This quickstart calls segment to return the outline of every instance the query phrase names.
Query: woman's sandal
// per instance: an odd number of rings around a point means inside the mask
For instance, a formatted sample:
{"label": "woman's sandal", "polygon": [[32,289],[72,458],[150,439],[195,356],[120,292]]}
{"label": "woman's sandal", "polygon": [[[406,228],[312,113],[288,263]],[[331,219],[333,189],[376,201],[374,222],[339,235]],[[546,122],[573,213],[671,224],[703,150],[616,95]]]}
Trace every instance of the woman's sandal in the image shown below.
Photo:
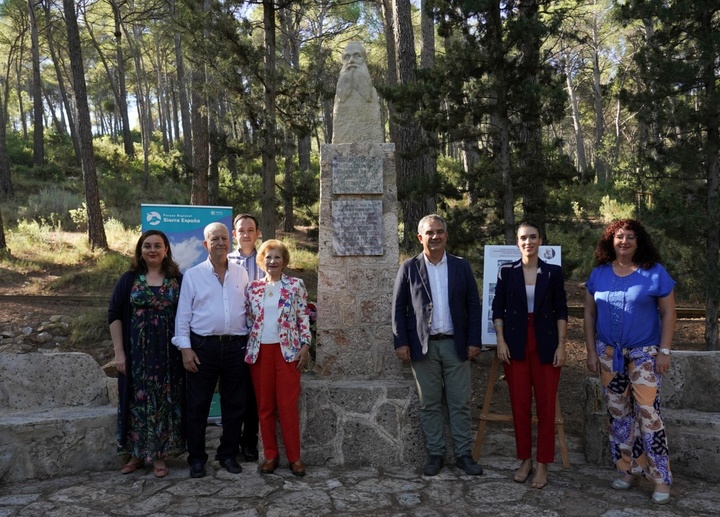
{"label": "woman's sandal", "polygon": [[618,490],[624,491],[629,489],[635,486],[639,483],[639,477],[627,474],[623,476],[618,478],[613,481],[611,485],[613,489]]}
{"label": "woman's sandal", "polygon": [[544,482],[540,482],[533,480],[533,481],[530,486],[531,486],[531,488],[540,490],[544,488],[547,484],[547,478]]}
{"label": "woman's sandal", "polygon": [[531,483],[531,488],[539,490],[543,489],[548,483],[548,471],[545,465],[545,478],[542,482],[538,478],[541,474],[540,462],[538,466],[536,474]]}
{"label": "woman's sandal", "polygon": [[132,473],[139,469],[144,467],[144,460],[137,458],[132,459],[126,464],[121,468],[121,472],[123,475]]}
{"label": "woman's sandal", "polygon": [[160,466],[158,465],[154,465],[154,476],[157,478],[162,478],[168,475],[169,471],[168,467],[166,465]]}
{"label": "woman's sandal", "polygon": [[[527,473],[523,476],[518,474],[518,472],[517,471],[512,480],[518,483],[525,483],[529,477],[532,473],[533,472],[532,463]],[[521,467],[522,469],[522,464]],[[520,470],[519,468],[518,471]]]}

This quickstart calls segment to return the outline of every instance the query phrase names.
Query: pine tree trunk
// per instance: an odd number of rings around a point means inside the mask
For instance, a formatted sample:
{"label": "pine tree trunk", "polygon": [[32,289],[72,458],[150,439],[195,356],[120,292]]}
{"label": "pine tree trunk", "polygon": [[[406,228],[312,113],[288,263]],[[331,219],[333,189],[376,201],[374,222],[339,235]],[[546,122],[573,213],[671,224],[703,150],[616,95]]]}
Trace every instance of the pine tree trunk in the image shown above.
{"label": "pine tree trunk", "polygon": [[80,138],[81,159],[85,188],[89,241],[91,248],[107,249],[108,247],[103,224],[97,180],[94,156],[91,124],[85,79],[84,68],[78,24],[73,0],[63,0],[65,15],[68,45],[77,110],[78,133]]}
{"label": "pine tree trunk", "polygon": [[191,205],[208,205],[209,143],[209,121],[207,115],[207,104],[206,99],[202,93],[206,81],[204,71],[199,63],[193,74],[192,89],[192,130],[193,136],[192,143],[193,150],[192,154],[193,160],[192,166]]}
{"label": "pine tree trunk", "polygon": [[42,89],[42,82],[40,71],[40,61],[39,42],[36,16],[37,0],[28,0],[29,21],[31,33],[31,42],[33,81],[32,87],[33,107],[33,166],[38,167],[43,166],[45,162],[44,149],[44,131]]}
{"label": "pine tree trunk", "polygon": [[5,115],[7,107],[7,94],[8,86],[6,83],[5,88],[5,95],[2,97],[4,106],[0,108],[0,197],[10,198],[14,198],[14,190],[11,178],[10,166],[7,149],[7,120]]}
{"label": "pine tree trunk", "polygon": [[593,21],[592,29],[593,45],[592,53],[593,67],[593,96],[595,116],[595,141],[594,145],[595,153],[594,160],[596,177],[599,185],[607,185],[609,180],[603,150],[603,142],[605,131],[605,124],[601,83],[601,73],[599,63],[600,44],[597,25],[597,15],[595,15]]}
{"label": "pine tree trunk", "polygon": [[[60,62],[55,51],[54,39],[52,31],[52,23],[46,23],[46,40],[55,71],[61,97],[64,108],[60,113],[64,123],[64,116],[67,115],[67,125],[70,129],[70,134],[75,154],[74,158],[78,167],[81,167],[80,158],[80,140],[77,132],[77,128],[74,111],[70,102],[67,88],[65,84],[64,74],[60,67]],[[47,20],[51,20],[51,10],[50,2],[44,2],[45,16]]]}
{"label": "pine tree trunk", "polygon": [[0,252],[8,252],[6,240],[4,232],[4,227],[1,210],[0,211]]}
{"label": "pine tree trunk", "polygon": [[[190,104],[187,92],[186,78],[182,45],[179,32],[175,32],[174,37],[175,60],[175,65],[177,77],[177,86],[181,116],[183,147],[183,162],[186,176],[192,176],[191,172],[193,160],[192,153],[193,149],[192,138],[192,121],[190,113]],[[175,19],[176,15],[175,6],[175,0],[169,0],[170,16]]]}
{"label": "pine tree trunk", "polygon": [[[581,123],[581,116],[579,108],[579,104],[577,95],[572,78],[572,68],[570,62],[570,56],[566,56],[565,61],[565,68],[566,82],[572,117],[576,148],[576,165],[582,177],[587,172],[587,164],[584,145],[584,140]],[[593,178],[585,178],[589,181]]]}
{"label": "pine tree trunk", "polygon": [[123,145],[126,156],[133,159],[135,155],[129,119],[127,100],[127,89],[125,77],[125,61],[122,45],[122,18],[119,4],[117,0],[112,0],[110,2],[113,12],[115,32],[114,32],[117,60],[118,93],[117,97],[118,107],[117,111],[119,112],[122,121]]}
{"label": "pine tree trunk", "polygon": [[276,3],[272,0],[263,0],[264,41],[265,49],[264,78],[264,91],[265,114],[262,135],[262,188],[261,203],[262,215],[260,223],[263,239],[275,239],[276,225],[275,177],[277,173],[276,156],[276,97],[275,82],[276,62],[275,33],[276,25],[274,8]]}
{"label": "pine tree trunk", "polygon": [[699,23],[702,28],[701,34],[706,38],[702,47],[706,49],[703,70],[703,81],[705,88],[706,106],[702,112],[706,115],[707,141],[706,157],[707,163],[707,221],[706,239],[707,249],[706,253],[707,273],[706,317],[705,338],[708,350],[718,350],[718,318],[720,309],[720,162],[720,93],[717,86],[720,80],[716,65],[720,52],[720,44],[716,43],[716,35],[713,35],[713,20],[711,11],[707,8],[701,11]]}
{"label": "pine tree trunk", "polygon": [[507,97],[508,81],[505,69],[505,53],[503,41],[503,29],[500,2],[493,2],[490,6],[490,13],[488,26],[490,47],[489,52],[492,65],[496,72],[495,95],[495,108],[491,116],[491,126],[496,129],[491,134],[495,168],[498,177],[502,186],[501,195],[501,215],[504,225],[504,235],[506,244],[511,244],[515,242],[514,193],[513,181],[510,157],[510,128],[509,111]]}
{"label": "pine tree trunk", "polygon": [[[394,36],[393,0],[381,0],[381,11],[384,22],[383,24],[386,44],[387,62],[387,74],[386,78],[388,86],[392,87],[396,85],[398,76],[397,65],[397,55]],[[395,120],[395,111],[392,101],[387,101],[389,142],[397,142],[397,133]]]}
{"label": "pine tree trunk", "polygon": [[[408,115],[396,128],[396,166],[398,185],[398,198],[402,214],[403,228],[402,249],[412,250],[417,243],[417,224],[421,218],[435,211],[436,207],[432,179],[427,176],[424,164],[423,133],[418,122]],[[397,54],[397,77],[399,85],[410,85],[416,81],[416,58],[409,0],[393,0],[393,17],[395,41],[395,47]]]}
{"label": "pine tree trunk", "polygon": [[[519,66],[520,72],[525,75],[520,79],[526,89],[531,86],[525,95],[524,103],[521,109],[521,119],[522,129],[520,158],[523,172],[522,176],[523,184],[522,194],[524,217],[533,221],[539,226],[540,233],[544,234],[547,209],[547,198],[545,184],[547,169],[545,162],[542,135],[541,106],[537,85],[539,81],[538,75],[542,66],[540,55],[541,37],[530,37],[522,40],[519,44],[520,55]],[[539,11],[538,0],[524,0],[519,3],[520,17],[524,18],[526,24],[532,28],[539,24]]]}

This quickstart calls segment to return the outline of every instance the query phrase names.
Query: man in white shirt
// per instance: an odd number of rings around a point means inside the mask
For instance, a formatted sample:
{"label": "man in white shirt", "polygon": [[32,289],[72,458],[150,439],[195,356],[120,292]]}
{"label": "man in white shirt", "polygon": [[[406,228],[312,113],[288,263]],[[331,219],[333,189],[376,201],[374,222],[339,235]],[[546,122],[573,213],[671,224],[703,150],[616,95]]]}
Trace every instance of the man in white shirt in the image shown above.
{"label": "man in white shirt", "polygon": [[[251,214],[243,213],[236,216],[233,223],[233,236],[237,242],[237,250],[228,254],[228,260],[238,263],[247,270],[250,282],[264,277],[265,273],[258,265],[256,261],[257,257],[256,242],[261,236],[259,231],[257,218]],[[242,425],[242,431],[240,439],[240,445],[243,456],[246,461],[257,461],[259,456],[257,447],[259,426],[257,404],[252,382],[248,382],[245,412]]]}
{"label": "man in white shirt", "polygon": [[471,379],[469,362],[481,351],[481,306],[476,282],[470,265],[465,259],[447,253],[445,249],[448,235],[446,222],[436,213],[422,218],[418,226],[418,240],[423,244],[423,252],[403,262],[397,274],[393,294],[393,330],[396,355],[405,363],[410,363],[416,381],[420,403],[420,422],[425,436],[428,458],[422,473],[427,476],[438,475],[444,466],[445,450],[444,420],[442,406],[443,389],[445,390],[457,468],[469,475],[481,475],[484,469],[471,458],[473,438],[470,407]]}
{"label": "man in white shirt", "polygon": [[249,378],[248,368],[244,360],[248,333],[245,311],[245,290],[248,283],[248,275],[245,269],[227,258],[231,243],[227,227],[221,223],[212,223],[205,227],[203,244],[209,255],[206,261],[191,268],[184,274],[176,317],[175,336],[171,341],[181,350],[184,366],[187,371],[187,391],[186,428],[191,478],[205,477],[205,464],[208,458],[205,448],[205,434],[212,397],[219,378],[223,432],[215,458],[230,473],[240,473],[242,469],[236,458]]}

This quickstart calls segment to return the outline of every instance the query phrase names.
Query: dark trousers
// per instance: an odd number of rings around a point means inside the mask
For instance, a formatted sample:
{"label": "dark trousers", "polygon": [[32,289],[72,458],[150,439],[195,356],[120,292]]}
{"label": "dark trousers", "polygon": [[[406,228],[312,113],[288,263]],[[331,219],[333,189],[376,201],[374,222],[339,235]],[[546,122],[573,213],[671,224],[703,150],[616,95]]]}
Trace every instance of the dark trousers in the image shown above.
{"label": "dark trousers", "polygon": [[246,388],[249,382],[248,366],[244,361],[248,336],[200,336],[191,332],[191,345],[199,360],[198,373],[187,373],[187,431],[188,461],[191,465],[198,462],[205,464],[208,458],[205,448],[205,441],[207,421],[214,391],[219,380],[223,432],[215,458],[220,461],[236,456],[239,449],[239,441],[246,400]]}
{"label": "dark trousers", "polygon": [[240,445],[244,448],[257,449],[259,425],[258,410],[255,392],[252,382],[248,382],[246,400],[245,411],[242,424],[242,431],[240,439]]}

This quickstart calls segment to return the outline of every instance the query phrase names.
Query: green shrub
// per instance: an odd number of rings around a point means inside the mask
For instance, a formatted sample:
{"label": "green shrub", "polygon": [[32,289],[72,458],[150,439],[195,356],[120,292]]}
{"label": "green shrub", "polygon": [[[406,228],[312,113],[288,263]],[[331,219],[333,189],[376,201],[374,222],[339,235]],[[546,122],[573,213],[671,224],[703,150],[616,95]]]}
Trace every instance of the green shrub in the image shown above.
{"label": "green shrub", "polygon": [[82,313],[79,317],[73,319],[70,340],[70,345],[79,345],[89,343],[99,343],[102,341],[110,339],[109,327],[107,323],[107,308],[89,308]]}
{"label": "green shrub", "polygon": [[618,219],[634,218],[635,208],[634,204],[620,202],[614,199],[611,199],[609,195],[604,195],[601,201],[600,210],[600,215],[603,222],[608,223]]}
{"label": "green shrub", "polygon": [[103,253],[93,262],[85,264],[77,270],[73,271],[47,283],[47,288],[53,291],[74,291],[84,293],[93,292],[99,294],[109,294],[121,274],[128,270],[131,260],[127,255],[113,251]]}
{"label": "green shrub", "polygon": [[76,227],[69,211],[81,205],[83,201],[80,195],[76,193],[65,189],[54,187],[42,188],[39,193],[29,195],[26,207],[20,207],[17,214],[19,219],[32,220],[45,224],[48,223],[54,227],[58,225],[63,228],[72,230]]}

